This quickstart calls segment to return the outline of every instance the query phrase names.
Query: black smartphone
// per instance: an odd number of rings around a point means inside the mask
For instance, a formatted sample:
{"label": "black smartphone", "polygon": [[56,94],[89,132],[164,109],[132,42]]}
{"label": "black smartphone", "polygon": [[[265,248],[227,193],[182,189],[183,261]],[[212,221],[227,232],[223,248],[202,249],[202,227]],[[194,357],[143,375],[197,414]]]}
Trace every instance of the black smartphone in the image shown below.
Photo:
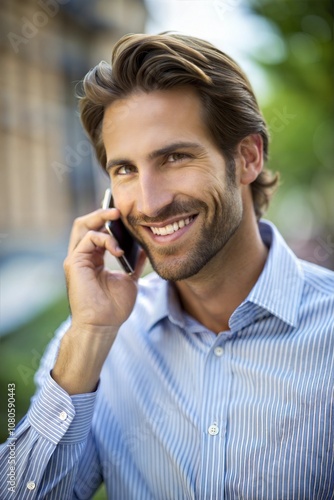
{"label": "black smartphone", "polygon": [[[116,239],[120,247],[124,252],[123,256],[117,258],[123,269],[126,273],[130,275],[134,273],[139,252],[139,246],[133,237],[123,223],[121,219],[118,219],[114,221],[109,221],[105,223],[105,227],[110,234]],[[102,208],[112,208],[114,207],[112,194],[110,189],[107,188],[103,199]]]}

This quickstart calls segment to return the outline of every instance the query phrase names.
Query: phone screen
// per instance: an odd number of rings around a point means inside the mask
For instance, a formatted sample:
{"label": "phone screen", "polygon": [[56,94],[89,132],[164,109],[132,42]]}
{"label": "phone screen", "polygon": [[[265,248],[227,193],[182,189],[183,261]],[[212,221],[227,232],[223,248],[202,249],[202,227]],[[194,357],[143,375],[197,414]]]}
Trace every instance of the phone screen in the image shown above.
{"label": "phone screen", "polygon": [[[114,236],[118,243],[120,247],[124,252],[124,255],[118,258],[118,262],[119,261],[124,271],[129,274],[133,274],[136,264],[138,258],[139,246],[131,234],[123,223],[121,219],[118,219],[114,221],[108,221],[105,225],[106,229]],[[111,190],[108,188],[105,193],[105,195],[102,206],[104,208],[110,207],[111,209],[113,206],[113,199],[111,194]]]}

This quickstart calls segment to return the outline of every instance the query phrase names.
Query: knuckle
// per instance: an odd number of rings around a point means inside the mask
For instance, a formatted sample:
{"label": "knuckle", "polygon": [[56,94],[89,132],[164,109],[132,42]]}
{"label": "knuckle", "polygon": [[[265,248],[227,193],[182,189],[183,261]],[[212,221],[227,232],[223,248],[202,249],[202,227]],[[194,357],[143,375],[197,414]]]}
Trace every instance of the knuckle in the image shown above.
{"label": "knuckle", "polygon": [[78,227],[82,225],[83,221],[83,217],[81,216],[77,217],[74,220],[73,225],[74,227]]}
{"label": "knuckle", "polygon": [[96,239],[97,234],[96,231],[95,231],[91,229],[87,231],[86,236],[88,238],[92,240],[92,239]]}

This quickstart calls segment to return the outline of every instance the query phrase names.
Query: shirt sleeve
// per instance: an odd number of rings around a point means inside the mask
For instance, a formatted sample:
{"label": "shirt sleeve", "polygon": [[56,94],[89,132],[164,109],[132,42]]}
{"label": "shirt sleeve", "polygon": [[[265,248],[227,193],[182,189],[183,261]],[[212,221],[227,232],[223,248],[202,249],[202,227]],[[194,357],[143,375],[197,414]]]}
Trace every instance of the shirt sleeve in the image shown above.
{"label": "shirt sleeve", "polygon": [[[0,488],[2,500],[56,498],[89,498],[93,490],[98,487],[100,480],[96,472],[99,468],[98,458],[91,432],[91,425],[97,392],[93,393],[70,396],[53,380],[50,374],[58,351],[61,338],[69,326],[67,321],[59,331],[47,349],[35,378],[38,387],[27,414],[21,421],[15,430],[14,434],[0,448],[0,469],[1,473]],[[83,461],[90,464],[90,468],[94,473],[94,478],[88,482],[92,487],[86,495],[75,496],[76,480],[79,464]]]}

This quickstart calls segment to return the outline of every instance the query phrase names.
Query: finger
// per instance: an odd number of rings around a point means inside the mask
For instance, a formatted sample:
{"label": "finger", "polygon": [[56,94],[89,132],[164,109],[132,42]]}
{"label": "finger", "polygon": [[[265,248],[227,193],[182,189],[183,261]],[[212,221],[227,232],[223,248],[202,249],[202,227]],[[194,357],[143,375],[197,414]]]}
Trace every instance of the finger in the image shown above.
{"label": "finger", "polygon": [[107,250],[113,255],[117,257],[121,256],[124,252],[119,248],[116,240],[110,234],[103,232],[89,230],[85,235],[74,250],[73,254],[79,256],[83,254],[91,258],[96,251]]}
{"label": "finger", "polygon": [[89,230],[97,231],[101,229],[107,221],[112,220],[117,220],[120,216],[119,210],[115,208],[109,209],[99,209],[91,213],[81,217],[79,217],[74,221],[69,243],[68,252],[70,253],[74,250],[85,235]]}

